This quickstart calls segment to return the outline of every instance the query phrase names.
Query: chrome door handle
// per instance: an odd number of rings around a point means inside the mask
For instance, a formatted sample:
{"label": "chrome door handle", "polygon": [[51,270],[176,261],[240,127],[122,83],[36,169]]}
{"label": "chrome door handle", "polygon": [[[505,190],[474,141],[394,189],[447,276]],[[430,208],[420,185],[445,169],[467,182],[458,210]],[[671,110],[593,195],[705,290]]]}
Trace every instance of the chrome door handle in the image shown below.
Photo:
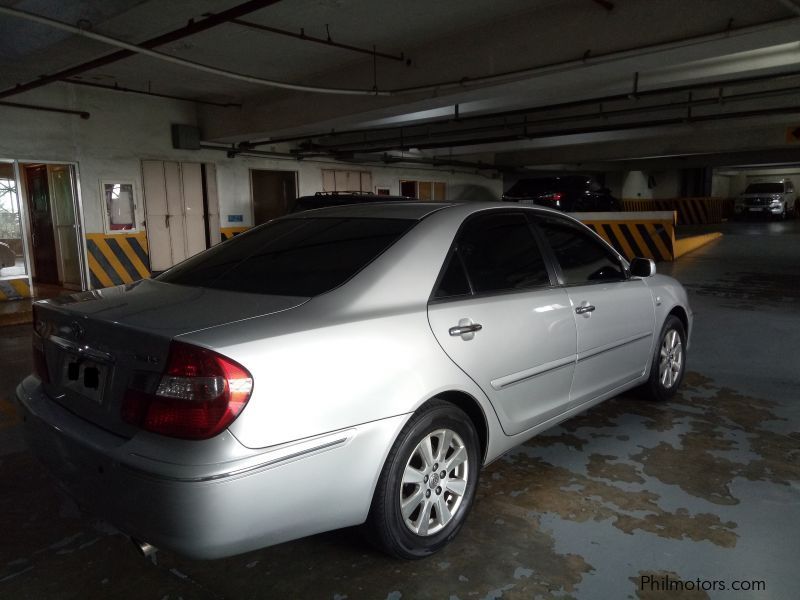
{"label": "chrome door handle", "polygon": [[482,325],[477,323],[456,326],[449,329],[449,336],[458,336],[462,335],[476,332],[482,330]]}
{"label": "chrome door handle", "polygon": [[575,310],[576,314],[584,314],[593,312],[596,308],[595,306],[587,304],[583,304],[585,305],[578,306]]}

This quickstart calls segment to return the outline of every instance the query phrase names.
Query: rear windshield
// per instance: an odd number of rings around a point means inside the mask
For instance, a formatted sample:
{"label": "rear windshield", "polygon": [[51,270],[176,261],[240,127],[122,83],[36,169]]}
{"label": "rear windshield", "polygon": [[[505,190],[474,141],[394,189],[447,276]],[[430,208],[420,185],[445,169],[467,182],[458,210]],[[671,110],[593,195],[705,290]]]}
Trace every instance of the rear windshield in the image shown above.
{"label": "rear windshield", "polygon": [[756,183],[748,185],[744,193],[778,194],[783,193],[783,183],[773,183]]}
{"label": "rear windshield", "polygon": [[584,179],[579,177],[556,177],[550,178],[522,179],[515,183],[504,195],[508,197],[522,197],[557,191],[562,191],[580,186],[584,183]]}
{"label": "rear windshield", "polygon": [[278,220],[251,230],[183,262],[156,278],[161,281],[182,285],[261,294],[296,296],[316,296],[337,287],[357,273],[389,247],[415,224],[415,220],[368,218],[312,218]]}

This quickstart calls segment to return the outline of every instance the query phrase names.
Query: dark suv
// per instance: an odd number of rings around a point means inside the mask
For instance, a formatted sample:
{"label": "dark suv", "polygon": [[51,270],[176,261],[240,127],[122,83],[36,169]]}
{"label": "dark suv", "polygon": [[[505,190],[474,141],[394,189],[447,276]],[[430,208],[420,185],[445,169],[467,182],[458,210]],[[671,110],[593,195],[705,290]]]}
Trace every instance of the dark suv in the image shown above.
{"label": "dark suv", "polygon": [[342,191],[340,192],[318,192],[313,195],[303,196],[296,198],[290,212],[295,212],[332,206],[381,202],[410,201],[417,201],[416,198],[401,196],[394,196],[374,194],[370,192],[348,191]]}
{"label": "dark suv", "polygon": [[502,197],[502,201],[517,202],[530,205],[534,204],[567,212],[592,211],[619,211],[620,207],[618,200],[611,195],[609,190],[603,187],[590,176],[560,176],[519,179]]}

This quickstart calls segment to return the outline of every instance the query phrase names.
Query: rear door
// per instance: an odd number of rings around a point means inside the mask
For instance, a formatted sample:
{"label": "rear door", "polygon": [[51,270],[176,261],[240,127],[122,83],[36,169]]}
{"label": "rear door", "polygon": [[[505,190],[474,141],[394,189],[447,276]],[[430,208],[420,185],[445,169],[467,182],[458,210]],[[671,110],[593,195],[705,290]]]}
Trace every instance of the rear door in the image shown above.
{"label": "rear door", "polygon": [[493,404],[505,432],[510,435],[522,432],[562,412],[569,399],[569,392],[574,370],[576,347],[576,327],[566,290],[553,286],[552,277],[529,223],[522,212],[490,211],[469,217],[458,233],[428,308],[430,326],[439,343],[452,360],[483,389]]}
{"label": "rear door", "polygon": [[570,406],[576,406],[632,381],[642,375],[651,356],[655,321],[654,305],[650,291],[642,279],[629,276],[618,254],[584,226],[570,219],[556,215],[539,215],[533,218],[552,250],[559,271],[558,276],[568,295],[577,329],[577,360],[570,398]]}

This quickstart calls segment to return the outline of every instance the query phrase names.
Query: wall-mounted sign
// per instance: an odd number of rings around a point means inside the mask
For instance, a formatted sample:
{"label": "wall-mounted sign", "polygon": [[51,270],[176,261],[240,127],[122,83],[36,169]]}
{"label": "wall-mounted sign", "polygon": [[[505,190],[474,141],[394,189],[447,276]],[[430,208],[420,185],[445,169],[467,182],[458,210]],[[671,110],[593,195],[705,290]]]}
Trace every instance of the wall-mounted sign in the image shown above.
{"label": "wall-mounted sign", "polygon": [[243,215],[241,214],[229,214],[227,217],[227,222],[232,223],[239,222],[243,222]]}

